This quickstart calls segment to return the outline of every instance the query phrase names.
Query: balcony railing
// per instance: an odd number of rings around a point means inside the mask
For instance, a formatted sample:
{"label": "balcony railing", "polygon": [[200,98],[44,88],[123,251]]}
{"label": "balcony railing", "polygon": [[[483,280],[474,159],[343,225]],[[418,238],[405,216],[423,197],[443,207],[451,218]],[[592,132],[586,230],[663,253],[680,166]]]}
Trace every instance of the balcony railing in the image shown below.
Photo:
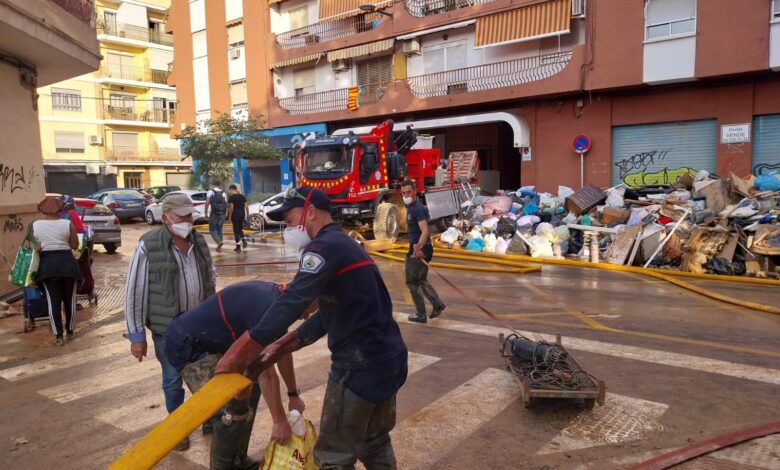
{"label": "balcony railing", "polygon": [[103,108],[103,118],[107,120],[117,120],[156,123],[163,123],[172,124],[175,118],[175,111],[165,108],[159,108],[147,106],[119,105],[105,105]]}
{"label": "balcony railing", "polygon": [[98,22],[98,32],[100,33],[117,37],[149,42],[169,46],[173,46],[173,38],[172,34],[166,33],[153,29],[140,26],[122,23],[104,22]]}
{"label": "balcony railing", "polygon": [[113,161],[134,162],[161,161],[180,162],[183,157],[179,154],[177,149],[158,148],[149,150],[140,150],[136,147],[125,147],[119,146],[106,149],[106,160]]}
{"label": "balcony railing", "polygon": [[472,6],[477,4],[490,3],[496,0],[406,0],[406,9],[412,16],[420,18],[443,13],[462,8]]}
{"label": "balcony railing", "polygon": [[[323,92],[301,95],[294,97],[279,99],[279,105],[289,113],[294,115],[343,110],[348,109],[349,87],[340,89]],[[357,103],[361,106],[377,103],[383,96],[388,86],[388,82],[379,84],[363,85],[362,90],[358,97]]]}
{"label": "balcony railing", "polygon": [[374,29],[382,22],[382,15],[375,13],[368,13],[341,19],[320,22],[306,27],[293,30],[276,35],[276,42],[282,47],[286,49],[299,48],[336,39],[347,37]]}
{"label": "balcony railing", "polygon": [[558,74],[567,66],[571,59],[573,52],[561,52],[507,61],[411,77],[407,78],[407,83],[412,93],[419,98],[425,98],[506,87],[542,80]]}
{"label": "balcony railing", "polygon": [[100,77],[145,82],[150,82],[160,84],[167,84],[168,71],[164,70],[157,70],[143,67],[114,66],[106,64],[102,64],[100,70]]}
{"label": "balcony railing", "polygon": [[95,13],[93,2],[85,0],[50,0],[64,9],[84,23],[94,28],[96,25],[96,11]]}

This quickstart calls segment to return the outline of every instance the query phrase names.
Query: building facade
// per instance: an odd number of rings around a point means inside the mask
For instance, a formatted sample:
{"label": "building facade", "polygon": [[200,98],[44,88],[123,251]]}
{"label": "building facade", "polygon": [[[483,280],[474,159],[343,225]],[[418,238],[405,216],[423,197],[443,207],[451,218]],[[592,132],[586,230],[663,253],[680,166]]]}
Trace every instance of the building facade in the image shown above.
{"label": "building facade", "polygon": [[[581,181],[606,187],[621,182],[636,185],[671,182],[681,173],[700,170],[741,176],[780,168],[780,13],[780,0],[376,0],[372,5],[360,0],[173,0],[168,24],[177,50],[170,82],[176,85],[180,104],[175,126],[189,125],[216,112],[247,112],[263,115],[269,129],[308,125],[325,125],[330,133],[359,131],[389,117],[401,127],[411,122],[419,132],[435,136],[433,144],[445,153],[461,150],[479,151],[483,189],[490,191],[532,185],[554,192],[559,184],[578,188]],[[581,169],[579,156],[572,150],[572,139],[585,133],[592,142]]]}
{"label": "building facade", "polygon": [[170,0],[97,0],[95,4],[97,32],[102,60],[97,71],[39,89],[41,139],[47,191],[83,196],[105,187],[146,187],[172,184],[187,186],[191,172],[190,159],[182,161],[177,141],[171,137],[171,128],[176,112],[175,88],[168,84],[169,65],[173,60],[173,37],[165,31],[166,14],[170,5]]}
{"label": "building facade", "polygon": [[95,33],[95,17],[92,2],[87,0],[46,0],[35,2],[24,0],[0,0],[0,116],[0,225],[2,232],[0,239],[0,299],[15,288],[8,283],[8,275],[19,245],[31,223],[40,216],[37,212],[37,205],[44,195],[44,175],[38,119],[40,102],[35,89],[98,69],[100,55]]}

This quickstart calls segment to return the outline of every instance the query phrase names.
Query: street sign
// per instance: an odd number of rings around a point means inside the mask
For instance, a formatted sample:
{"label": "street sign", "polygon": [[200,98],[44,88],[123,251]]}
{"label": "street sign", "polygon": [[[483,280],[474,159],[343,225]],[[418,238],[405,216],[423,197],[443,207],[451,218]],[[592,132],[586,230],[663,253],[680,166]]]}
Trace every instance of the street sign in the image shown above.
{"label": "street sign", "polygon": [[578,134],[572,139],[571,146],[574,152],[579,154],[583,154],[589,151],[591,147],[592,142],[589,136],[585,134]]}

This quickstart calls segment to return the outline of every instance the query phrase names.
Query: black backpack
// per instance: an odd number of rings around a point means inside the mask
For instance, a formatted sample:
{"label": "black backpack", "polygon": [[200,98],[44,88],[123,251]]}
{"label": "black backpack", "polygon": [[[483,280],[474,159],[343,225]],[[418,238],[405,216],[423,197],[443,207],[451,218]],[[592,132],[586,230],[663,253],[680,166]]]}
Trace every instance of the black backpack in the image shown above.
{"label": "black backpack", "polygon": [[226,213],[227,209],[227,203],[224,197],[224,191],[212,190],[212,194],[209,200],[210,209],[212,213],[220,215]]}

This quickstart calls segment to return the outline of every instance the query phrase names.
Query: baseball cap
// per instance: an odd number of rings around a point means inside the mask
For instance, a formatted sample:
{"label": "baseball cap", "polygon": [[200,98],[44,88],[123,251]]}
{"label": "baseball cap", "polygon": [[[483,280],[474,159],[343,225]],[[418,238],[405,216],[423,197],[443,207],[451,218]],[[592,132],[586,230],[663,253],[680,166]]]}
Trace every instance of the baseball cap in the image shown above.
{"label": "baseball cap", "polygon": [[196,210],[189,196],[183,193],[169,193],[163,200],[162,208],[163,212],[172,212],[180,216],[184,216],[195,213]]}
{"label": "baseball cap", "polygon": [[284,213],[291,209],[298,207],[303,208],[308,198],[310,204],[318,209],[330,212],[330,199],[322,190],[308,186],[297,188],[290,187],[285,193],[283,204],[279,207],[268,212],[266,214],[270,219],[278,222],[284,220]]}

